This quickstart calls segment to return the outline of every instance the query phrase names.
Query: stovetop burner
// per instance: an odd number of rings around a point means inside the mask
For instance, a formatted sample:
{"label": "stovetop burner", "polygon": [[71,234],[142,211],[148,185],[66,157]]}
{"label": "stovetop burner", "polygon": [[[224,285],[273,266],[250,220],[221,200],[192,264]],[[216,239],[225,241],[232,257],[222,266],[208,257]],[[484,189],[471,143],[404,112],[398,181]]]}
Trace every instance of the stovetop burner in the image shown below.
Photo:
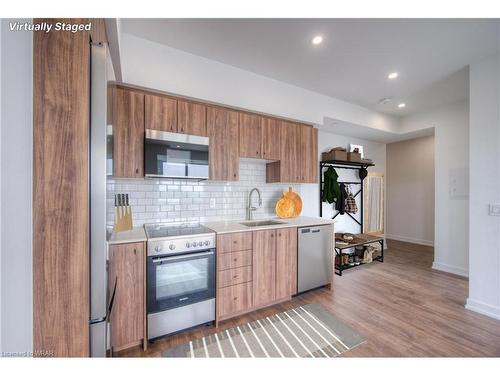
{"label": "stovetop burner", "polygon": [[216,236],[215,232],[204,226],[198,223],[181,223],[177,224],[144,224],[147,237],[147,252],[148,256],[167,256],[189,252],[199,252],[214,249],[216,245]]}
{"label": "stovetop burner", "polygon": [[204,234],[212,234],[213,231],[202,225],[198,223],[180,223],[178,224],[145,224],[145,229],[148,240],[149,239],[169,238],[183,236],[190,236]]}

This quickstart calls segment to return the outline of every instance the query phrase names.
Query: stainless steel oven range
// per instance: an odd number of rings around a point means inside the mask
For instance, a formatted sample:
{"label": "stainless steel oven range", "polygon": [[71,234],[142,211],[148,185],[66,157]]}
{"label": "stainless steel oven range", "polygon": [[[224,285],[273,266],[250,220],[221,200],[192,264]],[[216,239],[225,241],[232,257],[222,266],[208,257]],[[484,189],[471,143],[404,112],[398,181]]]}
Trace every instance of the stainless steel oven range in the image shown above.
{"label": "stainless steel oven range", "polygon": [[182,223],[177,225],[163,224],[146,224],[145,229],[147,237],[147,292],[148,336],[149,340],[199,325],[215,321],[215,260],[216,238],[215,233],[207,228],[197,223],[191,224]]}

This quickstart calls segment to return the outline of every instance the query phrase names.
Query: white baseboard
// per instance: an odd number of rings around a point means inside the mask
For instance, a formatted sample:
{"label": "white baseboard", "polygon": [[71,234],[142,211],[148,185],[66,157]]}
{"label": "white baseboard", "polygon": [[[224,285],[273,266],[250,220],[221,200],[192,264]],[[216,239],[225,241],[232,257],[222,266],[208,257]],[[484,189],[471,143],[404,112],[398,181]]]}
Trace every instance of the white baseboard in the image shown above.
{"label": "white baseboard", "polygon": [[435,242],[431,241],[402,236],[389,234],[385,234],[386,238],[400,241],[423,245],[433,247]]}
{"label": "white baseboard", "polygon": [[454,274],[468,278],[468,269],[465,269],[465,268],[447,264],[434,261],[432,265],[433,269],[445,272]]}
{"label": "white baseboard", "polygon": [[465,307],[466,309],[482,314],[498,320],[500,320],[500,307],[488,304],[469,298],[468,297]]}

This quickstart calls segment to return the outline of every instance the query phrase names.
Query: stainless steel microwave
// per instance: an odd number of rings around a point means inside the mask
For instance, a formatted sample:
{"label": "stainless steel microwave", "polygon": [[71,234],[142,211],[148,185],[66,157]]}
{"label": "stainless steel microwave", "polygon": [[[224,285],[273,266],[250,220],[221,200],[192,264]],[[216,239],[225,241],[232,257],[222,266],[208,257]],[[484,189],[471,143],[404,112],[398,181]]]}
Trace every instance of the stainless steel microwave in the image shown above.
{"label": "stainless steel microwave", "polygon": [[145,143],[144,147],[145,157],[145,177],[162,178],[195,179],[201,180],[209,178],[209,137],[204,137],[184,134],[159,131],[147,129],[145,136]]}

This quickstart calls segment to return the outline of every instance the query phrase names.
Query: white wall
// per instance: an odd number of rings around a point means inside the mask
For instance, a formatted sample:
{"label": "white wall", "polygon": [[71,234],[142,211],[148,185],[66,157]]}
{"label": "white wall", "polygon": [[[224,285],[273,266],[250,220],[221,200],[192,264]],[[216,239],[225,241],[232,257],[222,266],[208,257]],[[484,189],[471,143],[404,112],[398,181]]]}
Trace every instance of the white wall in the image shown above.
{"label": "white wall", "polygon": [[470,250],[469,259],[469,296],[466,307],[472,310],[500,319],[500,216],[489,216],[488,212],[489,204],[500,204],[500,55],[498,54],[482,61],[470,65],[470,202],[469,207],[471,218],[469,225],[470,237],[469,246]]}
{"label": "white wall", "polygon": [[434,244],[434,212],[435,184],[434,177],[435,173],[434,166],[434,136],[427,136],[399,142],[392,143],[387,145],[387,177],[386,181],[387,187],[387,225],[386,236],[393,239],[431,246]]}
{"label": "white wall", "polygon": [[208,59],[127,34],[123,34],[121,40],[123,81],[129,83],[233,106],[317,124],[321,124],[325,116],[356,124],[389,131],[399,131],[399,119],[372,111],[365,108],[294,86]]}
{"label": "white wall", "polygon": [[32,229],[31,201],[32,173],[32,32],[10,32],[7,19],[1,22],[1,121],[0,171],[1,193],[1,273],[1,344],[3,352],[30,352],[32,348],[32,253],[31,249]]}
{"label": "white wall", "polygon": [[468,263],[469,257],[468,248],[469,238],[468,234],[469,218],[468,170],[469,162],[469,111],[468,100],[454,103],[422,113],[406,117],[402,122],[403,131],[412,131],[424,128],[435,127],[435,238],[434,242],[435,250],[433,268],[464,276],[468,275]]}

